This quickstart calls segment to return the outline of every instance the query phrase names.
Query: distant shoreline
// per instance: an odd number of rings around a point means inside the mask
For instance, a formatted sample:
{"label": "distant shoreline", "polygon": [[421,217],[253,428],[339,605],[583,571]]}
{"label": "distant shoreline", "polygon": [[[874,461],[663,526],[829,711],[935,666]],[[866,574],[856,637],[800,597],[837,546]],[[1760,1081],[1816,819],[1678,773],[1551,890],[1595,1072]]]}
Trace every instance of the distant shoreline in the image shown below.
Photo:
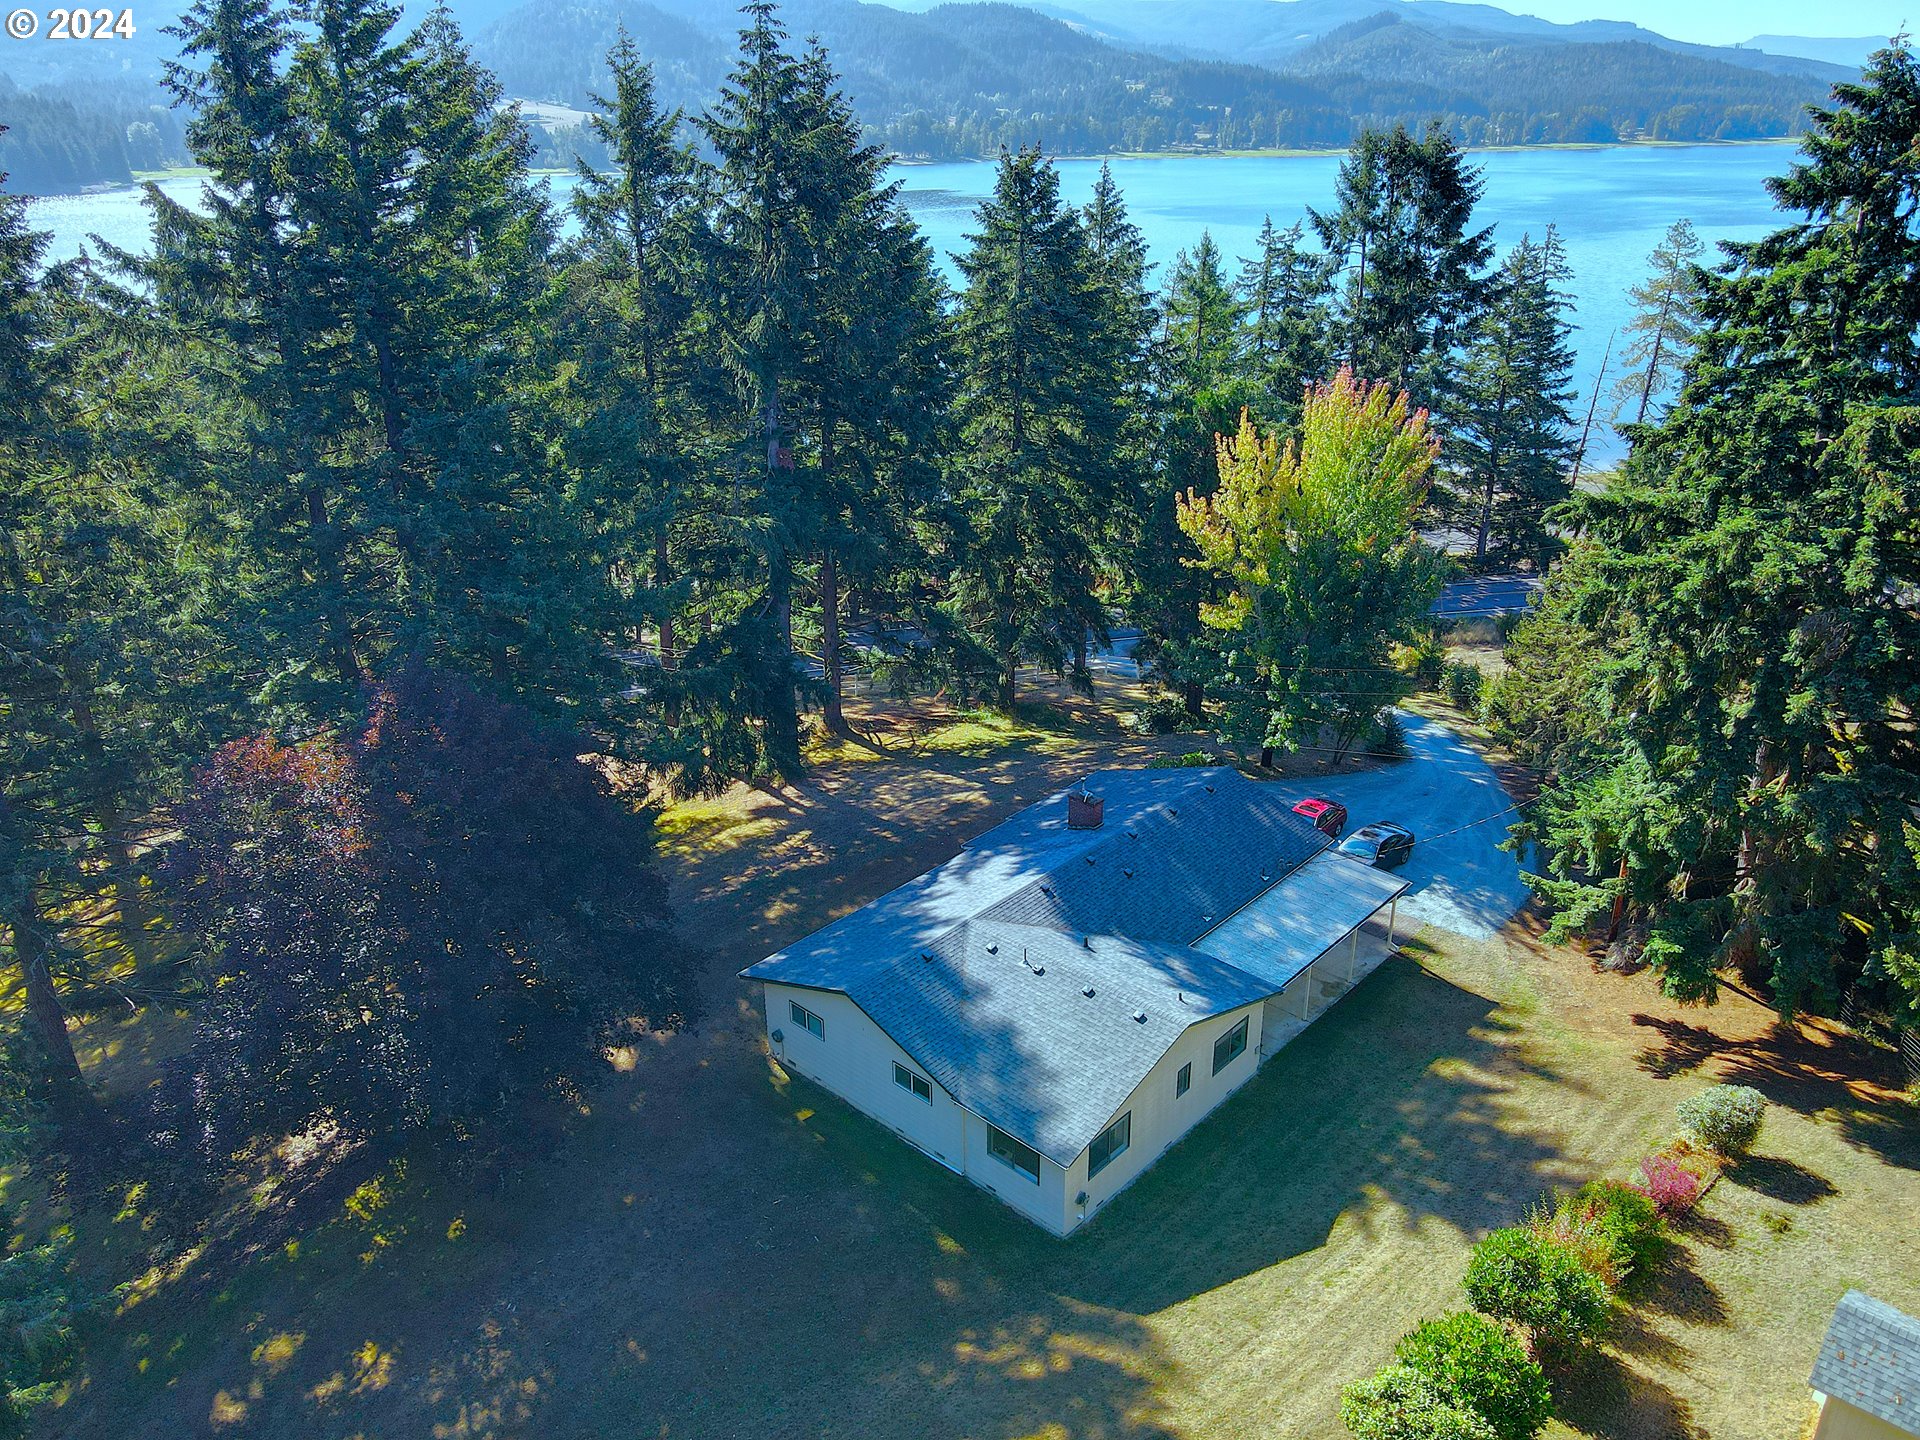
{"label": "distant shoreline", "polygon": [[[1720,148],[1797,145],[1801,136],[1732,140],[1646,140],[1603,142],[1563,142],[1528,145],[1465,146],[1468,153],[1504,154],[1545,151],[1570,152],[1641,149]],[[1056,161],[1124,160],[1129,161],[1210,159],[1296,159],[1344,157],[1346,149],[1273,148],[1232,150],[1183,148],[1177,149],[1050,155]],[[109,182],[88,186],[79,191],[32,197],[42,199],[109,194],[157,181],[207,178],[206,168],[189,166],[149,171],[135,171],[131,182]],[[894,156],[889,163],[906,169],[948,164],[990,164],[990,157],[972,157],[943,160]],[[570,166],[532,169],[533,177],[545,178],[575,173]]]}

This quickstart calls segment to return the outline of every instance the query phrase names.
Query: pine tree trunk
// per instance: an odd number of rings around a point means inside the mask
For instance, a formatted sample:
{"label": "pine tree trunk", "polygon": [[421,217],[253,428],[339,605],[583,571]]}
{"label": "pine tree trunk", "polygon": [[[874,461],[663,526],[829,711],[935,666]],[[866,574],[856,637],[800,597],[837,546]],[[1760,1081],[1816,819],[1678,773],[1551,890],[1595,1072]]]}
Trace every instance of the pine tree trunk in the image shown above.
{"label": "pine tree trunk", "polygon": [[1485,566],[1491,529],[1499,462],[1499,434],[1504,425],[1505,393],[1505,381],[1503,377],[1496,401],[1494,437],[1490,439],[1482,513],[1476,544],[1476,566]]}
{"label": "pine tree trunk", "polygon": [[1000,697],[1000,709],[1009,716],[1015,713],[1017,697],[1017,674],[1018,654],[1017,649],[1004,651],[1001,660]]}
{"label": "pine tree trunk", "polygon": [[37,891],[30,889],[19,909],[9,908],[3,916],[10,930],[23,985],[29,1029],[41,1050],[58,1098],[64,1101],[90,1100],[67,1027],[67,1018],[51,974],[52,949],[40,915]]}
{"label": "pine tree trunk", "polygon": [[842,707],[842,669],[840,652],[839,589],[836,557],[830,549],[822,557],[820,574],[823,662],[827,690],[825,717],[828,730],[837,736],[849,733]]}
{"label": "pine tree trunk", "polygon": [[[664,590],[671,582],[672,576],[668,529],[664,519],[655,537],[654,582],[656,590]],[[664,605],[658,620],[658,638],[659,658],[663,669],[673,669],[676,642],[675,623],[670,607]]]}
{"label": "pine tree trunk", "polygon": [[776,769],[784,775],[796,778],[801,771],[798,704],[792,672],[792,559],[782,532],[783,513],[775,498],[781,468],[779,399],[777,382],[769,380],[766,386],[765,424],[768,507],[773,523],[769,544],[768,603],[776,634],[776,659],[782,671],[769,691],[770,701],[766,718],[768,753]]}
{"label": "pine tree trunk", "polygon": [[1636,426],[1644,423],[1650,402],[1651,393],[1657,378],[1672,297],[1670,289],[1663,299],[1659,322],[1656,329],[1655,342],[1642,388],[1635,422]]}
{"label": "pine tree trunk", "polygon": [[318,487],[310,487],[306,493],[308,534],[328,593],[324,609],[328,645],[336,672],[344,684],[357,685],[365,679],[365,673],[354,650],[351,622],[345,610],[342,595],[343,586],[338,541],[333,535],[324,497]]}

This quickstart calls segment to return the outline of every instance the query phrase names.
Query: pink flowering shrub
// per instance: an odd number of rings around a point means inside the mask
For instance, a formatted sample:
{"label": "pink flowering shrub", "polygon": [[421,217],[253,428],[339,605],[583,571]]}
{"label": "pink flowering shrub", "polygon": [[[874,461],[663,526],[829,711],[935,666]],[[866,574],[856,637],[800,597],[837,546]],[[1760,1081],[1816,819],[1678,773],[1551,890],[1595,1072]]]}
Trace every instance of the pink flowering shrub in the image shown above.
{"label": "pink flowering shrub", "polygon": [[1657,1154],[1646,1157],[1641,1163],[1642,1183],[1637,1187],[1651,1199],[1662,1218],[1673,1219],[1688,1212],[1698,1199],[1701,1187],[1700,1178],[1669,1156]]}

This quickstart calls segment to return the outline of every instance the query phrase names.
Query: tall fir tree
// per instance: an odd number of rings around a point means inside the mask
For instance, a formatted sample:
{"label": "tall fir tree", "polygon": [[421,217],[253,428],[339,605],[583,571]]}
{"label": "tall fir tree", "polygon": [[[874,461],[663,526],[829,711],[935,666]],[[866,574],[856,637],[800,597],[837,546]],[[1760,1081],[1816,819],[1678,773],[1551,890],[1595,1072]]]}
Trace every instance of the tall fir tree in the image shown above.
{"label": "tall fir tree", "polygon": [[1159,681],[1180,693],[1192,717],[1202,713],[1203,683],[1188,651],[1198,634],[1200,607],[1211,596],[1213,585],[1179,526],[1177,504],[1182,496],[1210,494],[1217,482],[1216,445],[1219,434],[1236,429],[1242,411],[1259,403],[1261,391],[1242,363],[1244,308],[1226,275],[1221,251],[1205,231],[1197,244],[1177,256],[1162,297],[1154,367],[1159,425],[1156,448],[1159,470],[1142,525],[1139,554],[1132,567],[1141,594],[1135,611],[1143,632],[1136,655],[1151,665]]}
{"label": "tall fir tree", "polygon": [[1920,259],[1910,200],[1920,182],[1920,68],[1904,45],[1880,51],[1859,82],[1836,86],[1833,106],[1814,112],[1799,161],[1769,188],[1799,218],[1759,241],[1730,246],[1728,262],[1704,281],[1697,348],[1672,414],[1639,433],[1621,480],[1603,494],[1579,496],[1567,515],[1594,546],[1560,615],[1625,644],[1604,672],[1605,740],[1590,771],[1563,776],[1545,795],[1536,826],[1552,859],[1540,886],[1555,906],[1558,933],[1583,930],[1620,904],[1647,930],[1646,953],[1676,997],[1711,1000],[1730,965],[1762,981],[1785,1010],[1831,1005],[1856,982],[1920,1019],[1920,876],[1915,869],[1920,776],[1912,719],[1920,705],[1920,549],[1912,517],[1920,506],[1920,302],[1910,278]]}
{"label": "tall fir tree", "polygon": [[1567,469],[1576,446],[1569,382],[1573,363],[1567,265],[1558,233],[1551,226],[1540,243],[1524,235],[1495,276],[1489,300],[1466,353],[1459,386],[1455,451],[1475,519],[1475,563],[1484,565],[1494,553],[1506,561],[1525,560],[1542,569],[1558,545],[1546,523],[1546,512],[1568,494]]}
{"label": "tall fir tree", "polygon": [[1130,495],[1115,492],[1109,461],[1122,441],[1124,411],[1084,228],[1060,199],[1058,174],[1036,149],[1001,155],[992,196],[979,207],[976,233],[959,264],[967,283],[955,321],[961,448],[953,484],[968,527],[956,555],[952,587],[955,612],[986,652],[1002,707],[1015,705],[1017,667],[1028,658],[1067,671],[1083,653],[1086,634],[1105,634],[1101,535],[1115,514],[1130,513]]}
{"label": "tall fir tree", "polygon": [[544,445],[519,409],[532,310],[546,283],[550,220],[527,178],[528,140],[489,76],[474,67],[448,11],[436,8],[416,32],[396,35],[399,11],[368,0],[325,0],[297,32],[287,12],[252,0],[202,0],[181,22],[182,60],[169,74],[177,96],[193,111],[188,138],[210,173],[204,217],[153,194],[159,242],[150,262],[128,262],[164,313],[182,323],[211,315],[212,361],[233,375],[257,443],[218,477],[233,510],[251,525],[263,575],[253,606],[231,618],[260,658],[262,686],[323,717],[346,712],[364,675],[397,653],[444,657],[523,695],[611,693],[590,616],[604,608],[562,495],[544,483]]}
{"label": "tall fir tree", "polygon": [[1333,368],[1328,305],[1332,293],[1324,257],[1304,246],[1304,221],[1279,231],[1269,215],[1263,222],[1256,253],[1243,262],[1238,281],[1238,296],[1246,318],[1243,362],[1263,393],[1259,413],[1272,424],[1288,425],[1297,421],[1302,394],[1307,386],[1326,378]]}
{"label": "tall fir tree", "polygon": [[1615,418],[1636,426],[1658,418],[1654,403],[1667,399],[1690,359],[1700,320],[1701,274],[1698,262],[1705,248],[1688,219],[1675,220],[1649,257],[1647,277],[1628,291],[1635,312],[1625,327],[1628,339],[1623,354],[1625,369],[1614,387]]}
{"label": "tall fir tree", "polygon": [[1404,126],[1363,132],[1342,164],[1336,184],[1336,206],[1330,213],[1308,212],[1322,247],[1344,278],[1336,294],[1335,315],[1345,363],[1359,374],[1409,388],[1416,402],[1445,417],[1453,394],[1453,360],[1476,320],[1486,289],[1485,271],[1492,254],[1491,228],[1472,229],[1474,209],[1484,190],[1484,177],[1443,127],[1433,123],[1417,138]]}

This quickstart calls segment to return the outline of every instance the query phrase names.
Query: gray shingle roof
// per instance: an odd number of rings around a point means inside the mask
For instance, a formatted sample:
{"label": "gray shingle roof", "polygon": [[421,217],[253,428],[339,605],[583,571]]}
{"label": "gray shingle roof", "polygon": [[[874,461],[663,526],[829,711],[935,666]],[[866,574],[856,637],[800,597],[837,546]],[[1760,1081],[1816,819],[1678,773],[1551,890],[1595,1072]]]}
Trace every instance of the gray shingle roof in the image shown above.
{"label": "gray shingle roof", "polygon": [[1814,1389],[1869,1413],[1910,1435],[1920,1436],[1920,1321],[1857,1290],[1849,1290],[1838,1305],[1809,1380]]}
{"label": "gray shingle roof", "polygon": [[1064,790],[978,837],[952,860],[741,972],[747,977],[845,992],[965,1107],[1065,1165],[1107,1125],[1118,1107],[1190,1024],[1275,994],[1281,985],[1190,944],[1326,848],[1326,838],[1295,814],[1284,796],[1227,768],[1209,768],[1098,772],[1082,783],[1105,801],[1105,824],[1092,832],[1068,830]]}
{"label": "gray shingle roof", "polygon": [[1107,1125],[1125,1099],[1190,1025],[1266,997],[1274,988],[1221,961],[1185,947],[1103,936],[1077,938],[1057,931],[981,920],[960,927],[919,957],[885,968],[861,984],[852,998],[962,1105],[1065,1166]]}

